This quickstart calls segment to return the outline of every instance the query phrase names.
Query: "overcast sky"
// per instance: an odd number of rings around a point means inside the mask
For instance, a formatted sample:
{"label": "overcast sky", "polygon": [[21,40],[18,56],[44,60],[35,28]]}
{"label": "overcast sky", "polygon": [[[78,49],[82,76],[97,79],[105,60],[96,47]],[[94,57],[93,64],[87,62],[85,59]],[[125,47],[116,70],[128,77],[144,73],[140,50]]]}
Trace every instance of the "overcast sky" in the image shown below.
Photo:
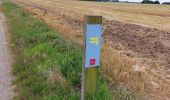
{"label": "overcast sky", "polygon": [[[136,2],[141,2],[143,0],[123,0],[123,1]],[[160,2],[161,3],[166,2],[170,2],[170,0],[159,0]],[[156,0],[152,0],[154,1]]]}

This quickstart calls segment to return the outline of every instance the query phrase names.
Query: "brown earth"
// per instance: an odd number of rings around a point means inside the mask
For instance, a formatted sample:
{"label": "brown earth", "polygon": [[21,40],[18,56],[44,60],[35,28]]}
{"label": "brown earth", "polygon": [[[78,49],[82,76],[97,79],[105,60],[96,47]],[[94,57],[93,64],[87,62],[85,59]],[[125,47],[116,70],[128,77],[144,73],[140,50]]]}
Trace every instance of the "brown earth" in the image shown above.
{"label": "brown earth", "polygon": [[[105,19],[104,18],[103,25],[104,25],[103,40],[105,42],[111,41],[112,42],[112,46],[115,48],[119,45],[123,46],[125,48],[124,49],[132,51],[139,57],[144,57],[153,59],[170,68],[170,58],[169,60],[170,52],[170,33],[165,31],[161,31],[155,28],[152,28],[144,27],[140,25],[131,24],[118,22],[119,21],[112,21]],[[82,13],[72,12],[64,9],[54,9],[53,7],[49,7],[41,6],[41,4],[29,4],[29,2],[25,2],[23,3],[29,5],[27,6],[38,8],[44,11],[46,12],[44,13],[51,13],[55,14],[55,19],[60,20],[60,23],[63,24],[71,26],[72,28],[80,33],[82,33],[83,22],[82,18],[83,19],[84,14]]]}
{"label": "brown earth", "polygon": [[[148,58],[155,60],[159,62],[160,60],[160,63],[169,68],[170,68],[170,58],[169,60],[170,54],[170,33],[164,31],[160,31],[157,29],[144,27],[139,25],[131,24],[125,24],[120,22],[114,21],[106,21],[105,23],[104,21],[105,31],[104,29],[103,39],[105,42],[110,41],[112,41],[113,45],[112,46],[116,49],[120,50],[123,48],[119,48],[117,44],[118,44],[131,51],[137,54],[136,55],[136,56],[141,57]],[[135,56],[135,55],[131,55],[131,57],[134,56]],[[126,54],[129,55],[130,57],[130,54]]]}
{"label": "brown earth", "polygon": [[[145,80],[146,77],[143,78],[143,82],[149,81],[146,86],[144,84],[143,88],[147,88],[143,91],[148,95],[147,98],[152,98],[152,100],[168,100],[170,97],[170,78],[168,73],[170,72],[170,38],[170,34],[169,32],[158,30],[160,29],[146,27],[139,25],[124,23],[117,21],[104,18],[103,21],[103,32],[102,36],[103,40],[103,44],[107,44],[108,45],[118,52],[119,52],[131,59],[137,59],[139,63],[140,62],[142,67],[145,65],[144,70],[148,72],[144,73],[147,75],[148,81],[147,79]],[[47,23],[52,26],[57,30],[60,30],[61,33],[66,36],[78,41],[78,42],[82,42],[81,40],[81,36],[83,32],[83,19],[84,15],[87,15],[91,13],[89,13],[85,11],[79,12],[76,10],[61,6],[57,5],[57,1],[50,0],[54,2],[55,2],[57,6],[52,6],[42,2],[45,0],[36,0],[41,2],[32,1],[28,0],[13,0],[15,1],[26,8],[28,10],[35,14],[38,18],[42,19]],[[138,68],[138,72],[140,68],[143,70],[143,68],[139,67],[137,66],[139,65],[133,65],[134,69]],[[127,72],[129,73],[133,76],[130,77],[134,77],[135,73],[133,75],[131,71]],[[136,81],[136,78],[132,79],[132,81]],[[142,85],[139,81],[138,85]],[[143,77],[140,75],[139,73],[139,77]],[[130,83],[129,87],[132,86]],[[60,0],[59,0],[59,4],[60,4]],[[165,16],[169,16],[168,14]],[[153,85],[153,88],[152,86],[148,85]],[[72,8],[74,8],[73,5]],[[111,72],[113,72],[112,69]],[[138,83],[133,83],[136,84]]]}
{"label": "brown earth", "polygon": [[91,14],[97,15],[95,14],[101,15],[105,18],[110,20],[114,20],[126,23],[137,24],[135,25],[140,25],[152,28],[156,28],[160,30],[169,31],[170,33],[170,6],[162,5],[156,5],[134,4],[128,3],[130,4],[122,3],[111,3],[101,2],[103,3],[97,2],[85,2],[74,0],[25,0],[27,3],[32,4],[38,4],[42,6],[46,7],[46,9],[53,8],[53,10],[59,9],[63,9],[76,12],[79,13],[88,14],[93,15]]}

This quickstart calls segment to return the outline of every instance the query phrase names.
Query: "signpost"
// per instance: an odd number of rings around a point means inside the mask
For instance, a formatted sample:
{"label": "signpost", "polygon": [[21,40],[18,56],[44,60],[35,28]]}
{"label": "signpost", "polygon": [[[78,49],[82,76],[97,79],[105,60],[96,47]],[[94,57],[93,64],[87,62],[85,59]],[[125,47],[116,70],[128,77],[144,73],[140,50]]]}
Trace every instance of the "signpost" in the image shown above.
{"label": "signpost", "polygon": [[84,35],[84,57],[83,62],[82,75],[82,79],[81,100],[83,100],[85,99],[85,95],[91,93],[95,93],[96,89],[97,80],[98,68],[100,65],[100,53],[101,41],[102,23],[102,17],[100,16],[85,16],[85,20]]}

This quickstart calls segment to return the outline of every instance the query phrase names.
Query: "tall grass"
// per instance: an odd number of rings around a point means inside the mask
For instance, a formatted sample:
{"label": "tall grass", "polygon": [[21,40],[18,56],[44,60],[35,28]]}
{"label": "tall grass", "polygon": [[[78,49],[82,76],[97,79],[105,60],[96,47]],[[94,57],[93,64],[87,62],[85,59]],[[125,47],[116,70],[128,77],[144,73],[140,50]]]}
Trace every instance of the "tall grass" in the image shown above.
{"label": "tall grass", "polygon": [[[11,38],[11,45],[14,55],[14,59],[13,70],[12,72],[15,77],[13,84],[15,87],[14,91],[16,94],[13,99],[22,100],[80,100],[80,87],[81,77],[82,55],[80,45],[73,42],[64,38],[57,33],[51,30],[42,22],[35,19],[35,17],[29,14],[24,10],[16,5],[7,1],[2,4],[1,8],[5,14]],[[107,85],[106,81],[99,77],[99,85],[98,90],[96,94],[91,94],[87,96],[88,100],[111,100],[112,98],[111,93]]]}
{"label": "tall grass", "polygon": [[[166,79],[164,78],[168,76],[168,74],[165,69],[158,64],[154,63],[148,59],[144,58],[136,57],[132,58],[124,55],[124,52],[116,50],[109,45],[109,44],[113,44],[108,41],[107,43],[103,43],[102,46],[101,58],[101,62],[103,66],[102,69],[102,78],[104,75],[105,79],[109,80],[109,86],[114,87],[114,89],[113,89],[109,87],[109,89],[114,91],[112,91],[114,95],[118,95],[119,99],[123,97],[123,98],[128,96],[126,96],[127,94],[130,99],[132,95],[129,95],[129,92],[123,89],[119,90],[119,89],[116,84],[116,89],[114,85],[117,83],[117,82],[122,85],[139,95],[141,98],[141,100],[150,99],[158,100],[165,99],[170,96],[169,95],[169,82],[168,78]],[[52,2],[49,0],[44,4],[41,0],[36,1],[30,0],[30,2],[22,0],[18,0],[21,1],[19,4],[23,4],[26,8],[29,11],[36,15],[36,17],[41,19],[47,23],[49,25],[58,30],[61,34],[67,38],[74,40],[74,42],[76,41],[81,44],[82,43],[81,38],[82,33],[83,29],[83,15],[88,13],[88,11],[83,11],[83,13],[81,8],[87,7],[77,7],[81,9],[72,9],[70,5],[74,5],[70,1],[67,5],[67,1],[63,1],[61,5],[60,6],[60,2]],[[138,5],[138,9],[134,9],[137,7],[134,5],[114,4],[114,6],[111,4],[107,3],[108,8],[109,7],[118,8],[124,7],[129,8],[131,9],[128,10],[134,12],[135,17],[136,16],[135,11],[140,10],[146,8],[146,10],[140,17],[146,19],[147,16],[144,17],[143,14],[150,15],[153,11],[147,10],[151,7],[150,6],[144,5]],[[119,17],[114,16],[113,18],[120,21],[127,22],[127,21],[121,19],[122,15],[118,13]],[[129,17],[124,18],[129,20],[128,21],[134,22],[137,19],[132,18],[131,13]],[[165,6],[160,6],[155,8],[155,9],[160,8],[165,9],[165,13],[168,8]],[[157,14],[152,14],[155,15],[167,15],[167,13],[163,14],[162,11],[158,11]],[[152,23],[152,26],[156,26],[151,22],[149,22],[147,17],[147,21],[141,20],[141,21],[146,23],[147,22]],[[81,22],[77,24],[79,25],[71,24],[76,22],[79,21]],[[125,52],[131,52],[133,51],[129,51],[125,50]],[[60,9],[61,6],[64,7],[65,8]],[[104,13],[103,16],[107,16]],[[151,21],[155,20],[151,17],[149,17],[153,19]],[[168,20],[164,22],[168,23]],[[103,4],[99,6],[104,6]],[[115,12],[111,14],[116,14]],[[161,24],[161,29],[163,29]],[[34,6],[39,5],[38,7]],[[70,6],[70,8],[66,7]],[[35,5],[31,4],[34,3]],[[87,9],[89,9],[88,6]]]}

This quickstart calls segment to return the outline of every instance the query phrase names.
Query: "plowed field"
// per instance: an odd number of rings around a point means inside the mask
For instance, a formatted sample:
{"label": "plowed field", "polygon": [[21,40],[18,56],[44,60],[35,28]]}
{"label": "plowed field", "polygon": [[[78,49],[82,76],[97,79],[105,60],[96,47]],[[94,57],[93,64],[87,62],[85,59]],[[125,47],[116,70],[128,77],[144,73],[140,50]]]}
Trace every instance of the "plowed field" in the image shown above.
{"label": "plowed field", "polygon": [[[134,4],[108,3],[90,2],[71,0],[12,0],[23,6],[28,10],[33,13],[39,18],[42,19],[51,26],[56,29],[60,31],[63,35],[79,42],[81,42],[81,36],[83,32],[83,23],[84,15],[103,15],[103,32],[102,36],[103,40],[103,45],[107,45],[108,48],[111,48],[115,51],[122,54],[118,56],[129,59],[133,62],[135,59],[135,63],[132,66],[128,65],[127,66],[131,67],[131,70],[126,72],[131,80],[126,81],[121,77],[125,77],[123,73],[117,79],[127,87],[133,90],[139,94],[143,98],[150,98],[154,100],[168,100],[170,97],[170,79],[169,75],[170,63],[170,6],[162,5],[148,5]],[[103,62],[107,66],[109,67],[104,69],[104,73],[111,77],[113,76],[116,77],[119,72],[120,68],[116,69],[116,68],[109,69],[113,67],[109,61],[107,65],[105,63],[105,54]],[[137,74],[137,78],[142,77],[142,82],[136,83],[139,81],[133,76]],[[109,50],[103,46],[104,50]],[[115,73],[111,76],[110,73]],[[118,72],[113,72],[117,70]],[[133,71],[135,72],[133,75]]]}

